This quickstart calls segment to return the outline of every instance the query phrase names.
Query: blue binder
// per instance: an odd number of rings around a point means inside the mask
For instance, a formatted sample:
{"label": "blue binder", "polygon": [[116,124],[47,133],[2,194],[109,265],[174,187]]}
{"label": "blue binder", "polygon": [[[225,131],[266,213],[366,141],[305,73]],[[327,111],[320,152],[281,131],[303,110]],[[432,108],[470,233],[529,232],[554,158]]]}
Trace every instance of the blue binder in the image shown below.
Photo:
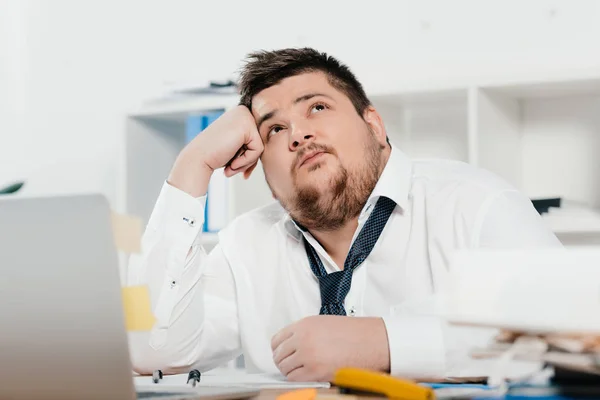
{"label": "blue binder", "polygon": [[[220,116],[224,113],[224,110],[218,110],[192,115],[187,118],[186,123],[185,142],[186,146],[190,142]],[[209,232],[208,226],[209,220],[210,195],[208,192],[205,207],[205,211],[203,228],[203,232]]]}
{"label": "blue binder", "polygon": [[186,130],[185,143],[187,144],[190,142],[200,133],[213,122],[217,119],[225,112],[222,110],[218,110],[205,113],[191,115],[187,118],[186,125]]}

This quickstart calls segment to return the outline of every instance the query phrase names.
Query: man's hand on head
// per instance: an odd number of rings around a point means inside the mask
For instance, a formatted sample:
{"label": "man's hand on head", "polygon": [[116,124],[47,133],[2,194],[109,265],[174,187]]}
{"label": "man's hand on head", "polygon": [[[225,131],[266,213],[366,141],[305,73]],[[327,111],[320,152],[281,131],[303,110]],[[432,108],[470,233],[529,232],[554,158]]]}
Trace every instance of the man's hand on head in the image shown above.
{"label": "man's hand on head", "polygon": [[[247,179],[254,169],[264,149],[254,118],[247,107],[241,105],[227,111],[196,137],[181,151],[169,175],[168,183],[196,197],[202,196],[206,193],[211,175],[217,169],[225,167],[224,174],[229,177],[242,172]],[[239,156],[232,160],[238,154]],[[240,152],[243,147],[244,151]]]}
{"label": "man's hand on head", "polygon": [[356,367],[389,372],[390,364],[389,349],[386,329],[382,318],[368,318],[320,315],[308,317],[288,326],[277,333],[272,339],[273,359],[279,370],[291,381],[331,381],[337,369],[344,367]]}

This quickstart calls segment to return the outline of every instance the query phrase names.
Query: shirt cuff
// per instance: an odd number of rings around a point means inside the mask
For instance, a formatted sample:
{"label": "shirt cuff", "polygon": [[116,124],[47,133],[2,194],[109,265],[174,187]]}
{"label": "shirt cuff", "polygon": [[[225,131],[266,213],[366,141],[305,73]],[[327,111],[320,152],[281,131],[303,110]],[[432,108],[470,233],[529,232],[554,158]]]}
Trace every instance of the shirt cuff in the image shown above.
{"label": "shirt cuff", "polygon": [[390,371],[392,375],[414,378],[435,378],[444,377],[445,371],[445,355],[443,329],[441,319],[434,316],[397,315],[393,316],[383,317],[387,332],[390,355]]}
{"label": "shirt cuff", "polygon": [[159,195],[151,217],[149,222],[149,226],[154,227],[159,227],[166,229],[167,233],[173,233],[177,234],[182,232],[186,234],[192,230],[200,232],[204,221],[204,212],[206,199],[206,195],[196,198],[185,192],[171,185],[165,181]]}
{"label": "shirt cuff", "polygon": [[148,234],[147,238],[153,245],[163,249],[164,253],[164,276],[161,282],[155,282],[159,294],[154,312],[157,319],[157,327],[168,327],[172,311],[180,294],[181,281],[193,243],[199,243],[204,219],[204,212],[206,196],[195,198],[187,193],[165,182],[162,188],[148,225]]}

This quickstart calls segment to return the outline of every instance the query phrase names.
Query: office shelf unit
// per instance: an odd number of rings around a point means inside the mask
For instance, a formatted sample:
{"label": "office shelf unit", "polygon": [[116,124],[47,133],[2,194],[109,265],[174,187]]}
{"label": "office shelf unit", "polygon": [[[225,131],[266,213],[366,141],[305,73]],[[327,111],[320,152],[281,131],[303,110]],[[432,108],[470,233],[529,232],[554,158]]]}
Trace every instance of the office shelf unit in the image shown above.
{"label": "office shelf unit", "polygon": [[[564,206],[544,215],[544,219],[565,244],[600,244],[600,116],[600,68],[593,71],[567,71],[562,75],[513,77],[489,81],[393,88],[368,95],[381,113],[392,141],[413,158],[446,158],[459,160],[490,170],[504,178],[531,198],[562,197]],[[143,105],[126,117],[125,151],[122,168],[119,207],[125,212],[138,215],[147,221],[161,186],[184,143],[186,117],[191,113],[234,107],[238,101],[237,95],[211,94],[170,99]],[[229,210],[231,219],[255,207],[274,200],[258,167],[247,182],[237,175],[230,180]],[[217,234],[205,235],[206,247],[212,247],[218,240]]]}

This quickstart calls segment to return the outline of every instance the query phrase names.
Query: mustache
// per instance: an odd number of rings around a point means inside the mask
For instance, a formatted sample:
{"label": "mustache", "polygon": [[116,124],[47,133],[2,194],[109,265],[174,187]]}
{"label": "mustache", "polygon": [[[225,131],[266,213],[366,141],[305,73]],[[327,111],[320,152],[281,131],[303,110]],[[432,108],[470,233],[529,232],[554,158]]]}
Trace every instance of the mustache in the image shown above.
{"label": "mustache", "polygon": [[323,144],[311,143],[311,144],[298,150],[297,155],[291,167],[292,172],[296,170],[301,160],[307,152],[312,152],[312,151],[329,153],[336,156],[336,152],[333,147]]}

